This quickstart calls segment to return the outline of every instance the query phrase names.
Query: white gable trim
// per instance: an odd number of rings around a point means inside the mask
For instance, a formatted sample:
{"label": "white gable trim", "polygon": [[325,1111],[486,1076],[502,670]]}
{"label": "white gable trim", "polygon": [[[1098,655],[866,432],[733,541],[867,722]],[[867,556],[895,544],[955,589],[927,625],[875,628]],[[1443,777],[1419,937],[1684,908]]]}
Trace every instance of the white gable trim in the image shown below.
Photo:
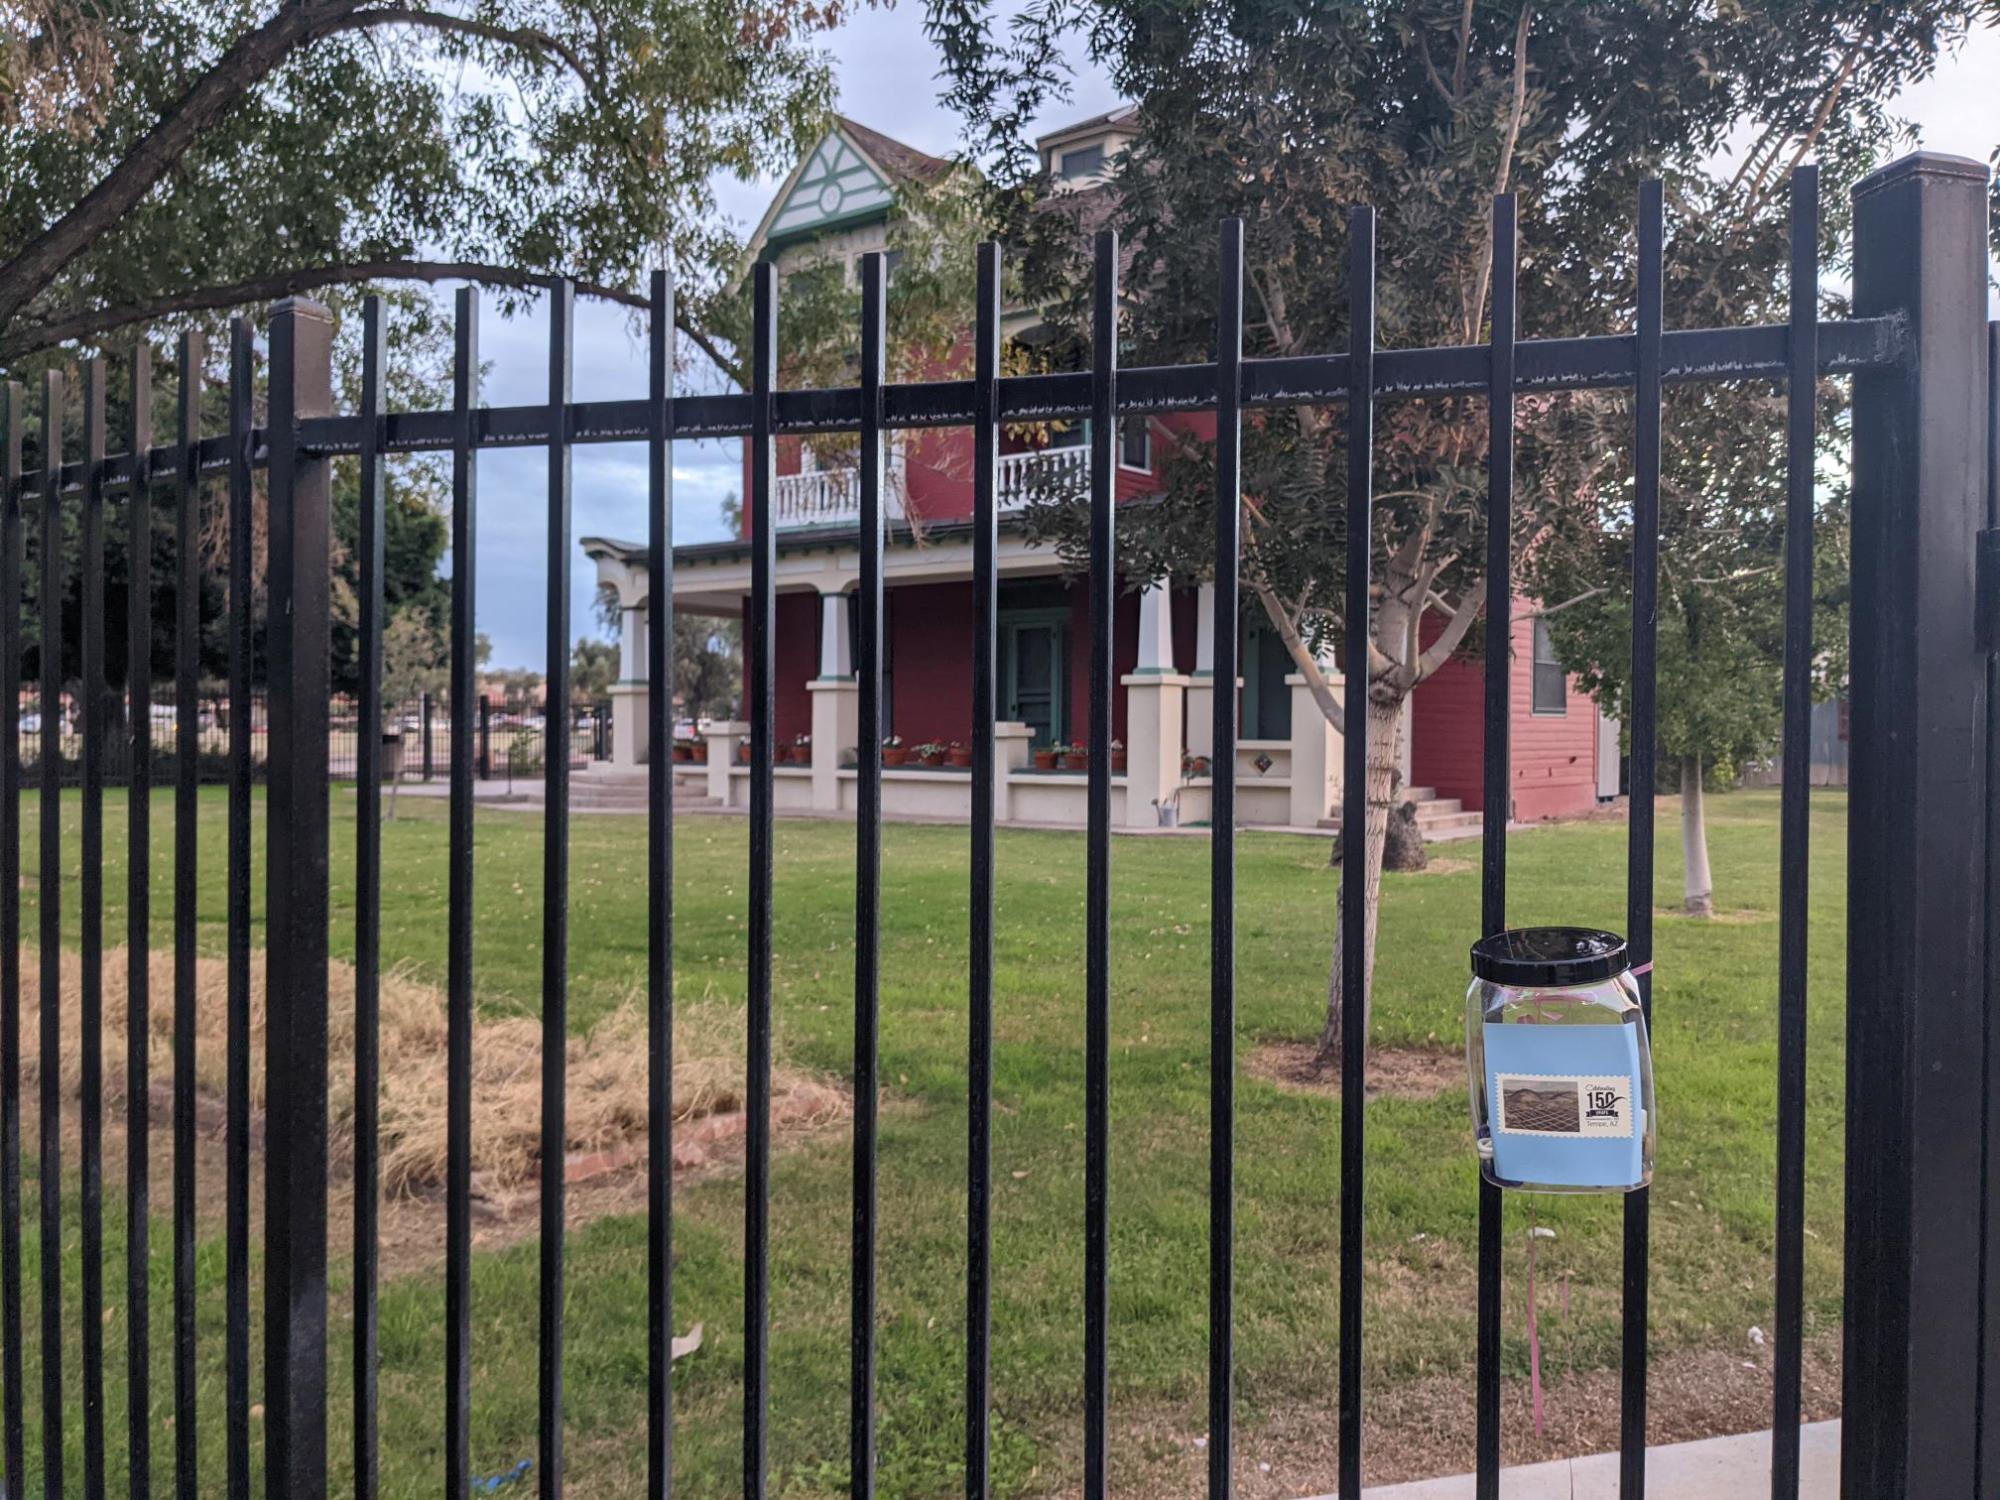
{"label": "white gable trim", "polygon": [[821,224],[892,205],[895,194],[888,174],[836,124],[785,178],[747,245],[747,260],[755,260],[770,238],[808,231]]}

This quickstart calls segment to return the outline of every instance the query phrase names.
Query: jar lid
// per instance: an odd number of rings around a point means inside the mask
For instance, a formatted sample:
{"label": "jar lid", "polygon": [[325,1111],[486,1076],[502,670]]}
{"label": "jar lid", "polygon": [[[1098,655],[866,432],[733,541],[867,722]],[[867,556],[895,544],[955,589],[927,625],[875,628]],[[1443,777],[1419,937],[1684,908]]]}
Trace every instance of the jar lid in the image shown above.
{"label": "jar lid", "polygon": [[1482,979],[1514,987],[1560,987],[1601,982],[1626,969],[1626,942],[1620,935],[1600,930],[1575,927],[1541,927],[1509,930],[1484,938],[1471,947],[1473,973]]}

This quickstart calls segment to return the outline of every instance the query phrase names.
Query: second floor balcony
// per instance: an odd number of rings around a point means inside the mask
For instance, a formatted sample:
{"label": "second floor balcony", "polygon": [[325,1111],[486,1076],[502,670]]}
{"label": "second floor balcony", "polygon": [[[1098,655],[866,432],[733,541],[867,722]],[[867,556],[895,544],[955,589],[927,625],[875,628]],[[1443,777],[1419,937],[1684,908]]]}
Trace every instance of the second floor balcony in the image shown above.
{"label": "second floor balcony", "polygon": [[[860,513],[859,474],[855,466],[819,469],[777,477],[772,495],[776,524],[780,530],[857,524]],[[1079,492],[1088,484],[1089,452],[1082,445],[1005,454],[1000,456],[996,500],[1002,513],[1023,508],[1032,496],[1074,487]],[[885,471],[885,505],[891,520],[907,516],[908,474],[902,459],[892,458]],[[963,503],[929,507],[937,516],[971,514],[971,485],[969,475],[962,481]]]}

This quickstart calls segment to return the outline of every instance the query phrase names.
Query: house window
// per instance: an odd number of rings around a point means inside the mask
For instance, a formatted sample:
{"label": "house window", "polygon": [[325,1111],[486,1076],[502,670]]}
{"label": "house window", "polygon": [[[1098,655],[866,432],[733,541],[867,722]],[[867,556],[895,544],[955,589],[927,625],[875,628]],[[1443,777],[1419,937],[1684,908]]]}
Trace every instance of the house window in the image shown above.
{"label": "house window", "polygon": [[1119,462],[1121,467],[1142,472],[1151,472],[1150,427],[1148,420],[1142,416],[1131,416],[1124,419],[1120,428]]}
{"label": "house window", "polygon": [[1060,159],[1059,175],[1066,180],[1074,180],[1094,176],[1100,172],[1104,164],[1104,150],[1102,143],[1073,149],[1062,153]]}
{"label": "house window", "polygon": [[1545,619],[1537,618],[1533,623],[1532,710],[1535,714],[1566,715],[1568,694],[1566,673],[1556,655],[1551,635]]}

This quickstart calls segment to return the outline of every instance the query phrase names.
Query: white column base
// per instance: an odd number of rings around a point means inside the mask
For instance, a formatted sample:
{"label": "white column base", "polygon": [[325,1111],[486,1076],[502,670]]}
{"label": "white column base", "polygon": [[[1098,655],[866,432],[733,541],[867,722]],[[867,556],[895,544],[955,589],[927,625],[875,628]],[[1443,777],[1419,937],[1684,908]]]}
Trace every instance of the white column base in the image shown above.
{"label": "white column base", "polygon": [[[1302,674],[1290,674],[1284,679],[1291,690],[1291,792],[1289,821],[1292,827],[1313,828],[1332,813],[1340,799],[1343,737],[1328,722]],[[1340,690],[1344,706],[1344,681],[1338,674],[1327,674],[1330,685]]]}
{"label": "white column base", "polygon": [[812,697],[812,807],[817,811],[838,812],[841,802],[838,768],[858,747],[857,741],[859,721],[858,682],[851,677],[819,678],[806,684]]}
{"label": "white column base", "polygon": [[618,770],[633,770],[645,765],[649,758],[649,720],[650,684],[642,681],[619,681],[610,685],[607,692],[613,704],[612,717],[611,765]]}
{"label": "white column base", "polygon": [[1001,822],[1011,820],[1012,814],[1009,774],[1025,768],[1030,764],[1033,730],[1028,724],[1012,721],[998,721],[994,727],[993,803],[995,820]]}
{"label": "white column base", "polygon": [[741,721],[711,721],[705,735],[709,749],[707,768],[707,795],[718,806],[727,807],[732,805],[734,781],[730,772],[737,762],[738,746],[748,741],[750,725]]}
{"label": "white column base", "polygon": [[1119,680],[1126,690],[1126,747],[1127,763],[1123,821],[1126,827],[1158,827],[1157,803],[1171,799],[1180,782],[1185,697],[1190,678],[1177,674],[1150,672],[1124,676]]}

